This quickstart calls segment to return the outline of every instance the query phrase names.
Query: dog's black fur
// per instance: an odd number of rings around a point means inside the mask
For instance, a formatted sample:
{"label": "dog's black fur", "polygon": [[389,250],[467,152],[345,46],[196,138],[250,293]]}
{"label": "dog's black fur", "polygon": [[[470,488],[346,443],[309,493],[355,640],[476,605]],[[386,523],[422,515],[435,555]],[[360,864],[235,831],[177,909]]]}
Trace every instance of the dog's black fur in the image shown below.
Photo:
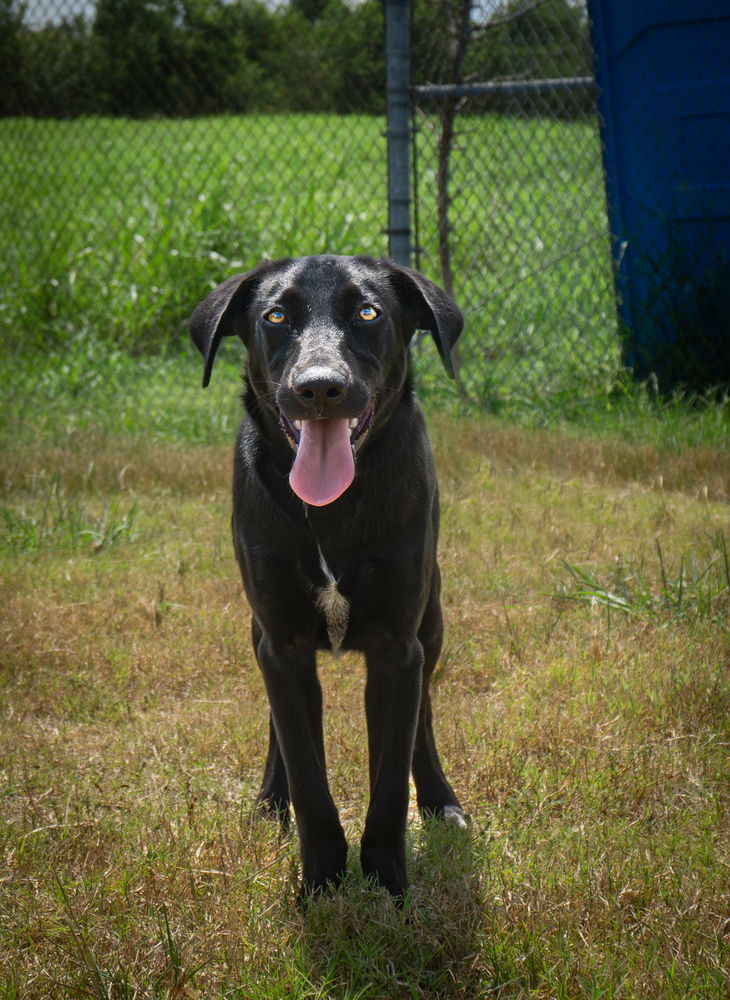
{"label": "dog's black fur", "polygon": [[[462,329],[462,314],[442,290],[413,270],[366,257],[321,256],[264,263],[221,284],[197,307],[191,319],[191,337],[205,358],[204,386],[208,381],[221,336],[240,335],[248,354],[244,401],[246,411],[235,446],[233,497],[233,540],[252,614],[253,641],[270,701],[269,751],[258,801],[262,809],[286,820],[292,802],[300,839],[305,897],[341,880],[346,867],[346,841],[326,778],[321,692],[316,671],[316,650],[342,647],[364,652],[367,667],[366,702],[371,797],[361,844],[361,868],[397,897],[407,888],[405,844],[409,773],[413,773],[420,813],[465,822],[459,803],[442,770],[433,736],[429,684],[443,640],[436,555],[439,507],[432,455],[422,414],[409,376],[409,343],[416,330],[429,330],[448,373],[452,374],[450,352]],[[349,418],[356,459],[355,479],[336,500],[318,506],[301,501],[288,482],[302,419]]]}

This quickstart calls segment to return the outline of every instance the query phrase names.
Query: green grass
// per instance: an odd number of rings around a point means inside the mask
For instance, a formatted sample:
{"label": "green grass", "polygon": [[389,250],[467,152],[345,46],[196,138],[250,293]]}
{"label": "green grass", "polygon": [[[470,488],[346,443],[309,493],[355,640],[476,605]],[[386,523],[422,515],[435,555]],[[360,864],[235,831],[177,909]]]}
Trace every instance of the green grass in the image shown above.
{"label": "green grass", "polygon": [[[386,254],[386,143],[383,120],[361,116],[285,115],[138,122],[98,119],[67,121],[8,120],[0,122],[0,289],[0,336],[18,364],[42,362],[48,349],[75,350],[76,342],[113,344],[138,356],[185,340],[185,318],[212,283],[263,258],[321,252]],[[595,123],[511,119],[488,115],[462,118],[454,157],[452,215],[456,296],[468,320],[461,345],[462,389],[472,401],[495,410],[521,408],[538,396],[563,401],[603,396],[613,387],[620,363],[608,249],[598,135]],[[420,121],[418,158],[421,265],[427,274],[439,278],[435,214],[435,148],[429,123]],[[456,400],[459,394],[445,390],[435,354],[426,346],[421,357],[422,383],[430,393]]]}
{"label": "green grass", "polygon": [[[242,414],[238,390],[245,352],[239,341],[224,341],[219,349],[214,375],[208,388],[201,392],[202,360],[190,342],[182,348],[133,356],[127,351],[82,335],[61,346],[50,346],[42,353],[0,354],[0,378],[4,400],[0,413],[0,446],[52,445],[61,448],[76,447],[90,433],[197,444],[231,442]],[[568,433],[609,436],[634,447],[638,463],[643,449],[649,446],[663,452],[691,445],[699,449],[709,445],[723,445],[730,433],[730,397],[708,392],[704,398],[679,395],[664,399],[657,397],[651,385],[639,385],[626,378],[617,378],[611,392],[571,398],[535,395],[494,415],[497,420],[538,429],[561,427]],[[442,372],[439,377],[417,356],[415,369],[422,396],[431,409],[462,417],[476,418],[482,409],[464,398]]]}
{"label": "green grass", "polygon": [[[417,358],[439,469],[443,507],[441,545],[446,641],[436,683],[436,725],[447,771],[473,820],[468,837],[421,823],[412,809],[408,853],[412,890],[403,912],[362,879],[354,854],[343,890],[301,914],[294,904],[299,877],[296,839],[251,816],[266,744],[267,703],[248,639],[247,613],[229,539],[231,446],[239,419],[240,344],[225,343],[209,390],[201,390],[202,361],[184,342],[183,318],[212,281],[262,255],[329,249],[382,252],[380,123],[315,117],[287,119],[287,148],[273,119],[184,122],[0,122],[0,153],[15,194],[2,200],[4,350],[0,354],[0,712],[0,998],[319,1000],[725,1000],[730,972],[728,851],[730,416],[727,396],[663,399],[618,375],[598,336],[607,322],[601,261],[565,271],[554,285],[544,257],[579,189],[592,190],[589,126],[530,123],[530,146],[510,162],[518,123],[489,119],[465,142],[472,153],[502,139],[515,186],[499,190],[517,227],[533,184],[545,230],[532,262],[522,253],[531,232],[494,230],[490,270],[502,281],[511,255],[536,268],[508,301],[520,338],[468,293],[467,372],[476,369],[477,404],[447,383],[428,344]],[[356,845],[366,808],[367,768],[361,663],[345,655],[322,663],[330,782],[351,844]],[[585,369],[571,353],[582,309],[593,310],[595,354]],[[459,243],[458,274],[465,290],[479,266],[467,256],[484,225],[475,217],[469,240]],[[564,150],[563,185],[545,182],[539,166],[550,142]],[[481,337],[493,344],[486,369],[475,362]],[[325,173],[327,185],[315,186],[303,164]],[[369,184],[348,171],[365,157]],[[547,391],[526,391],[530,371]]]}
{"label": "green grass", "polygon": [[106,501],[99,511],[78,498],[65,496],[56,478],[49,487],[44,483],[42,500],[39,506],[32,495],[29,508],[0,503],[0,523],[3,529],[0,545],[16,552],[24,550],[53,548],[72,549],[87,546],[98,552],[131,535],[137,503],[133,502],[124,510],[118,498]]}
{"label": "green grass", "polygon": [[[600,397],[612,388],[621,365],[608,240],[599,135],[596,122],[505,119],[494,115],[465,115],[459,121],[452,166],[450,217],[455,297],[464,309],[467,329],[460,347],[462,382],[469,396],[496,411],[532,406],[536,396],[572,405],[576,398]],[[419,131],[419,205],[421,257],[426,268],[434,273],[438,255],[435,189],[436,134],[431,120],[421,119]]]}
{"label": "green grass", "polygon": [[667,567],[659,539],[656,544],[660,581],[656,588],[651,585],[645,566],[617,564],[611,568],[610,579],[605,583],[600,582],[583,569],[566,563],[565,567],[572,578],[574,587],[563,591],[561,596],[605,608],[607,616],[613,611],[640,616],[666,615],[673,618],[710,619],[726,629],[725,613],[730,591],[730,563],[724,534],[719,534],[710,540],[710,556],[705,558],[693,549],[686,561],[682,556],[675,567]]}
{"label": "green grass", "polygon": [[1,321],[18,348],[17,331],[23,330],[23,348],[62,344],[82,333],[142,353],[179,340],[185,317],[213,281],[265,258],[327,251],[383,253],[385,150],[381,121],[368,118],[303,115],[147,121],[84,119],[65,122],[10,120],[0,122],[0,159],[5,187],[0,225],[0,283],[5,291]]}
{"label": "green grass", "polygon": [[149,437],[191,443],[231,441],[240,420],[241,412],[238,390],[244,350],[239,342],[222,344],[210,388],[202,392],[202,360],[191,342],[187,352],[176,350],[133,357],[128,352],[82,337],[62,347],[50,348],[42,359],[33,356],[12,358],[0,354],[0,369],[5,377],[4,406],[0,419],[0,443],[32,441],[54,443],[64,448],[69,442],[101,429],[113,435]]}
{"label": "green grass", "polygon": [[[231,359],[218,372],[220,389],[202,392],[198,359],[124,357],[83,376],[46,381],[47,408],[6,417],[0,464],[2,618],[0,768],[0,997],[105,997],[355,1000],[361,998],[548,1000],[725,1000],[728,974],[727,755],[730,698],[727,567],[730,459],[722,409],[656,411],[643,401],[613,426],[527,427],[481,416],[430,415],[443,496],[441,552],[447,637],[436,686],[436,724],[447,770],[473,820],[467,837],[410,818],[408,854],[412,888],[403,913],[361,877],[354,853],[343,890],[301,914],[295,904],[299,877],[296,839],[251,816],[266,744],[266,698],[248,641],[247,615],[229,540],[229,479],[237,375]],[[350,842],[356,845],[367,804],[363,671],[357,657],[322,661],[330,781]],[[205,404],[231,417],[201,416]]]}

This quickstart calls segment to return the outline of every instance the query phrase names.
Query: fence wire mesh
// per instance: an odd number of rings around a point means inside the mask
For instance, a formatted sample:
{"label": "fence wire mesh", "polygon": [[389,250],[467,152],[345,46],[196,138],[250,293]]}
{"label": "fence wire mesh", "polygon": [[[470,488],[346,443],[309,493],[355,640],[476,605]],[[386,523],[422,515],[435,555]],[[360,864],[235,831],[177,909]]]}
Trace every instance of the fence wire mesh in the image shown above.
{"label": "fence wire mesh", "polygon": [[584,6],[557,0],[478,7],[464,1],[424,7],[424,18],[415,33],[416,166],[418,263],[426,273],[442,281],[466,310],[466,331],[460,346],[460,381],[468,395],[494,407],[540,395],[592,394],[612,384],[620,364],[598,126],[587,15]]}
{"label": "fence wire mesh", "polygon": [[[14,66],[15,84],[3,90],[7,117],[1,123],[4,322],[7,332],[42,328],[44,345],[86,332],[138,349],[182,338],[185,318],[208,284],[266,257],[322,251],[385,253],[385,142],[382,116],[384,49],[381,5],[337,6],[331,19],[320,18],[322,3],[261,4],[250,1],[98,0],[96,6],[73,7],[73,0],[50,0],[42,5],[22,7],[12,1],[5,7],[15,19],[15,59],[6,63],[6,75]],[[361,37],[370,37],[374,59],[359,75],[351,71]]]}
{"label": "fence wire mesh", "polygon": [[[278,3],[232,0],[1,0],[0,160],[2,328],[7,345],[24,338],[24,351],[43,351],[86,336],[141,352],[180,341],[191,307],[211,284],[266,257],[322,252],[386,254],[385,39],[381,0],[294,0]],[[620,364],[586,10],[580,1],[552,0],[469,3],[464,0],[415,0],[411,9],[412,73],[414,85],[414,263],[453,292],[468,320],[460,352],[461,389],[482,405],[497,406],[537,394],[594,392],[609,384]],[[425,85],[468,84],[491,83],[476,96],[428,93]],[[444,382],[427,347],[417,357],[423,383]]]}

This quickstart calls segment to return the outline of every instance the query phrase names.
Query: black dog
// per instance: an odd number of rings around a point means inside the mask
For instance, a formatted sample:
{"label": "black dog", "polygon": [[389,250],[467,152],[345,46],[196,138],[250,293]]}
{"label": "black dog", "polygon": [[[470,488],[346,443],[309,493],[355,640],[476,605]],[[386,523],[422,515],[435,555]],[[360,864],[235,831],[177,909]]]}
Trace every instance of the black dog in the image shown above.
{"label": "black dog", "polygon": [[465,824],[465,817],[441,767],[433,737],[429,682],[442,646],[440,580],[436,557],[439,510],[433,460],[423,418],[409,377],[409,343],[416,330],[430,330],[447,371],[453,375],[449,354],[463,327],[461,312],[437,286],[410,269],[365,257],[320,256],[264,263],[219,285],[193,312],[190,335],[205,358],[205,387],[221,336],[239,335],[248,351],[243,420],[235,448],[232,521],[235,550],[252,613],[253,641],[270,701],[269,751],[258,801],[263,809],[286,820],[292,802],[300,839],[304,896],[340,881],[346,868],[347,843],[326,779],[321,693],[316,670],[317,649],[352,649],[364,652],[367,668],[366,701],[371,797],[361,844],[361,868],[397,897],[407,889],[405,843],[409,774],[412,769],[420,812]]}

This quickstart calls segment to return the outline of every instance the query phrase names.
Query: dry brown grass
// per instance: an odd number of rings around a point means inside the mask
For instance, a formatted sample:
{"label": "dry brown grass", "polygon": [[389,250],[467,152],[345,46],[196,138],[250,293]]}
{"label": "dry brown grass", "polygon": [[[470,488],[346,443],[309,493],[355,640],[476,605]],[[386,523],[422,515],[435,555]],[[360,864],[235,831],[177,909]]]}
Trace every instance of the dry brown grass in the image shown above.
{"label": "dry brown grass", "polygon": [[[266,698],[252,658],[241,591],[228,538],[230,449],[169,447],[91,435],[69,451],[6,452],[0,463],[5,504],[31,519],[52,487],[84,511],[114,499],[138,505],[130,531],[106,546],[6,545],[2,559],[1,760],[0,997],[288,997],[717,998],[726,997],[730,896],[728,883],[727,768],[730,651],[727,596],[717,575],[711,602],[625,614],[573,599],[566,561],[608,582],[637,568],[658,594],[662,586],[656,540],[675,578],[681,556],[702,566],[719,557],[718,538],[729,538],[730,457],[724,448],[634,448],[626,442],[436,418],[432,423],[443,492],[442,554],[447,640],[437,686],[438,731],[450,775],[474,821],[470,838],[454,838],[412,822],[412,901],[402,915],[354,872],[343,891],[301,917],[293,903],[297,877],[296,844],[250,816],[265,745]],[[354,843],[366,808],[362,670],[356,657],[322,663],[332,787]]]}

